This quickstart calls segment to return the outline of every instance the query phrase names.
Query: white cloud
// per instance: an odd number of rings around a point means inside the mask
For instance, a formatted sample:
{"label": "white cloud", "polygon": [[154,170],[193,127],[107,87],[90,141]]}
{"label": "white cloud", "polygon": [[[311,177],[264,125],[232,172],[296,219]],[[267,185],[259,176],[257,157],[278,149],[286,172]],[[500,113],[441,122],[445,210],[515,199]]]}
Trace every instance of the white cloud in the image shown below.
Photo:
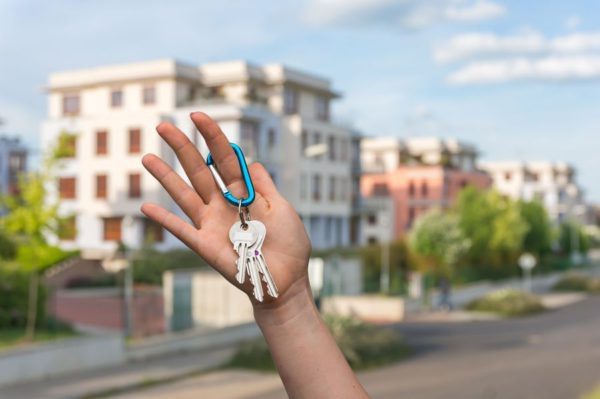
{"label": "white cloud", "polygon": [[572,15],[565,20],[564,24],[566,29],[571,30],[573,30],[579,27],[581,23],[581,21],[580,17],[576,15]]}
{"label": "white cloud", "polygon": [[501,83],[518,80],[558,81],[592,79],[600,78],[600,56],[592,55],[569,55],[565,56],[551,56],[534,59],[530,58],[516,58],[473,62],[468,64],[452,74],[447,79],[449,83],[459,85]]}
{"label": "white cloud", "polygon": [[564,53],[573,53],[600,50],[600,32],[574,33],[549,39],[534,31],[525,31],[511,36],[501,36],[490,33],[472,33],[459,35],[442,44],[435,47],[433,54],[434,59],[438,62],[450,62],[479,56],[516,55],[536,55]]}
{"label": "white cloud", "polygon": [[389,25],[407,29],[422,29],[439,23],[452,22],[475,22],[500,17],[506,13],[505,7],[490,0],[356,0],[352,1],[342,0],[309,0],[306,5],[304,16],[305,21],[315,26],[376,26]]}
{"label": "white cloud", "polygon": [[454,5],[447,6],[446,12],[447,18],[452,21],[478,21],[496,18],[503,16],[506,12],[506,7],[488,0],[479,0],[466,6]]}

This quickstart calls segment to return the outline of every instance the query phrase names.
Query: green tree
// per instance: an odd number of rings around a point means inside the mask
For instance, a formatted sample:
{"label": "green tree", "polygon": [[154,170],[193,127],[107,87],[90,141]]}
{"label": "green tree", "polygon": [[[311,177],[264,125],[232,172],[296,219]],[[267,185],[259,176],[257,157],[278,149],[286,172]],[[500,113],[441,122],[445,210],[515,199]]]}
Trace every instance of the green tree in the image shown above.
{"label": "green tree", "polygon": [[471,246],[468,252],[469,263],[482,267],[489,266],[498,266],[508,263],[514,262],[522,250],[523,239],[528,230],[527,222],[522,218],[518,204],[494,191],[479,191],[471,186],[461,192],[457,204],[457,209],[460,227],[463,233],[471,241]]}
{"label": "green tree", "polygon": [[568,221],[561,224],[559,228],[559,243],[561,252],[566,255],[571,254],[574,250],[584,254],[590,249],[590,240],[580,224],[574,221]]}
{"label": "green tree", "polygon": [[46,188],[54,181],[52,174],[57,165],[56,153],[61,153],[60,146],[65,144],[59,141],[58,148],[53,148],[50,152],[50,156],[45,159],[39,171],[29,172],[19,176],[18,187],[18,194],[1,198],[7,213],[1,220],[1,228],[14,236],[14,240],[17,245],[16,259],[21,268],[29,274],[29,285],[27,323],[25,338],[30,340],[34,337],[37,320],[38,310],[39,276],[43,270],[63,259],[69,255],[59,249],[48,244],[47,237],[55,232],[61,220],[58,214],[58,201],[51,202],[47,194]]}
{"label": "green tree", "polygon": [[458,216],[453,213],[447,212],[443,212],[437,208],[420,217],[417,221],[409,236],[409,242],[411,249],[425,260],[424,264],[427,270],[438,276],[451,277],[454,269],[470,248],[470,240],[465,236],[460,227]]}
{"label": "green tree", "polygon": [[521,216],[529,227],[523,239],[523,250],[539,256],[549,253],[552,248],[553,235],[552,230],[552,226],[545,209],[541,203],[537,201],[529,201],[531,202],[519,201],[519,207]]}

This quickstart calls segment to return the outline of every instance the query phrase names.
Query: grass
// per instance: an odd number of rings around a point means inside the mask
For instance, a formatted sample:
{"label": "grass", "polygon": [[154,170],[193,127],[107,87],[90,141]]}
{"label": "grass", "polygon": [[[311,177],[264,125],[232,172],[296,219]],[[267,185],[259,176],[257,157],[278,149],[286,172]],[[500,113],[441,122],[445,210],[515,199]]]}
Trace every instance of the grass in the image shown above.
{"label": "grass", "polygon": [[475,300],[467,305],[468,310],[483,312],[495,313],[505,317],[525,316],[546,310],[537,296],[517,290],[506,289],[493,292]]}
{"label": "grass", "polygon": [[4,328],[0,330],[0,350],[26,345],[35,342],[44,342],[62,339],[77,336],[78,334],[72,330],[66,329],[50,330],[52,329],[43,329],[36,331],[33,341],[26,341],[24,338],[24,329]]}
{"label": "grass", "polygon": [[[333,316],[326,316],[325,321],[338,345],[351,367],[356,370],[368,369],[394,362],[407,356],[409,351],[402,338],[398,333],[390,329],[362,322],[356,319]],[[240,344],[237,350],[226,366],[230,368],[241,368],[265,371],[274,371],[275,367],[266,343],[262,337]]]}
{"label": "grass", "polygon": [[575,273],[569,273],[556,283],[552,290],[559,291],[568,291],[583,292],[595,294],[600,294],[600,277],[593,277],[574,272]]}
{"label": "grass", "polygon": [[588,393],[581,397],[581,399],[600,399],[600,385],[598,385],[594,390]]}

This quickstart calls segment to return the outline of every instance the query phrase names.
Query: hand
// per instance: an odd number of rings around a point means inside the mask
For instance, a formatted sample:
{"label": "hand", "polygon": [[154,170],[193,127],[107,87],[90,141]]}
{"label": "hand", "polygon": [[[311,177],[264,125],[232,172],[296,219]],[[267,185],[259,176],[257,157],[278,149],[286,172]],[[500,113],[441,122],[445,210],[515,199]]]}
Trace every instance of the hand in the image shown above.
{"label": "hand", "polygon": [[[160,183],[189,218],[190,224],[157,204],[143,203],[141,210],[148,217],[161,225],[199,255],[234,285],[240,286],[235,279],[237,256],[229,239],[229,230],[232,224],[239,220],[237,208],[226,202],[202,156],[184,133],[170,123],[164,122],[156,127],[158,133],[174,151],[191,183],[192,188],[166,163],[156,155],[146,154],[142,160],[143,165]],[[307,267],[311,246],[302,222],[294,209],[278,192],[269,174],[261,164],[255,163],[248,166],[256,192],[256,199],[249,207],[252,219],[262,221],[268,229],[262,251],[281,296],[272,304],[283,303],[297,292],[302,292],[307,285]],[[196,112],[191,114],[191,119],[207,143],[221,176],[231,192],[238,198],[246,195],[239,164],[227,138],[216,123],[204,113]],[[247,280],[240,288],[249,295],[254,305],[259,304],[252,295],[253,285]],[[265,295],[265,304],[275,301],[269,295]]]}

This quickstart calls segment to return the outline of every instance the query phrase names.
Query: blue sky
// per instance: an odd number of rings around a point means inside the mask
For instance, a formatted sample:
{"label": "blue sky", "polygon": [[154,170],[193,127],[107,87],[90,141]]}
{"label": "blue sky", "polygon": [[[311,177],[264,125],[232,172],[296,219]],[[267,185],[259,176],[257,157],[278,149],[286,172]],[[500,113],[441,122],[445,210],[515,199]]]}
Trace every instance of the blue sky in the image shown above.
{"label": "blue sky", "polygon": [[47,107],[42,89],[50,72],[109,64],[172,57],[192,63],[244,58],[257,63],[281,62],[329,77],[344,96],[333,108],[338,119],[351,122],[368,135],[435,135],[470,140],[479,146],[485,159],[564,160],[578,167],[579,179],[591,200],[600,202],[600,111],[600,2],[589,0],[558,1],[454,0],[342,0],[189,2],[131,1],[70,1],[36,2],[0,0],[0,117],[6,121],[0,132],[21,134],[37,150],[37,135]]}

